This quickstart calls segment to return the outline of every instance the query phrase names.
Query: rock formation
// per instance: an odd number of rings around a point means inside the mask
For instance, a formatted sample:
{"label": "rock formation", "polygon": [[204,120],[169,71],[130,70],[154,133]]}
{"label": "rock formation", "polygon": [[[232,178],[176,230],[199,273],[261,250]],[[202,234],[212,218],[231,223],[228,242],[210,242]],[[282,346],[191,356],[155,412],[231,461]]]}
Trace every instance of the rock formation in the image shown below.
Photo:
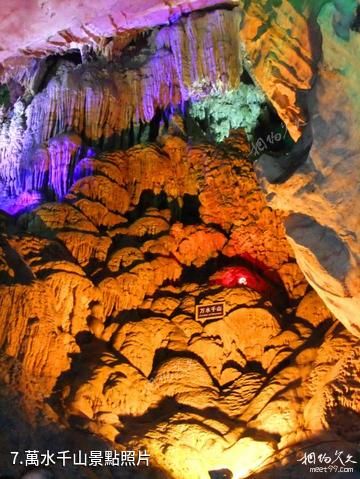
{"label": "rock formation", "polygon": [[291,135],[295,140],[299,139],[304,125],[307,121],[307,113],[298,97],[299,91],[310,90],[314,81],[319,46],[312,41],[316,33],[311,30],[313,26],[304,15],[297,11],[291,0],[283,0],[279,2],[268,2],[262,0],[254,2],[247,2],[241,1],[242,21],[240,32],[242,47],[245,53],[246,64],[251,74],[272,103],[285,123]]}
{"label": "rock formation", "polygon": [[[109,38],[113,40],[117,48],[124,46],[133,38],[132,33],[146,28],[158,26],[175,20],[191,11],[204,9],[213,5],[219,4],[218,0],[202,0],[178,1],[170,5],[166,1],[158,0],[136,0],[125,4],[119,0],[114,2],[105,0],[92,5],[77,0],[69,2],[65,0],[60,4],[52,0],[48,0],[40,4],[34,0],[19,0],[5,6],[3,12],[3,24],[0,40],[3,46],[0,55],[0,61],[3,69],[11,72],[28,61],[49,54],[63,52],[75,47],[91,46],[100,49],[104,49]],[[237,2],[227,1],[220,4],[233,6]]]}
{"label": "rock formation", "polygon": [[[359,36],[347,27],[348,43],[338,36],[333,22],[337,11],[333,5],[326,5],[319,16],[323,46],[323,56],[316,84],[309,100],[309,121],[313,143],[308,157],[305,151],[303,164],[285,181],[278,182],[273,173],[278,167],[279,159],[266,156],[259,160],[259,170],[273,207],[289,213],[286,222],[287,235],[295,252],[299,265],[309,281],[334,314],[354,334],[359,336],[359,326],[356,314],[360,305],[360,255],[358,238],[360,231],[358,190],[360,179],[358,168],[360,159],[358,146],[360,142],[359,123],[359,107],[355,92],[357,88],[356,79],[360,72],[360,63],[349,59],[355,57],[354,53],[359,47]],[[292,156],[287,157],[288,168],[291,168]]]}
{"label": "rock formation", "polygon": [[[52,424],[57,414],[70,426],[79,427],[115,445],[136,450],[145,448],[153,459],[152,465],[176,478],[206,478],[209,471],[227,467],[237,477],[245,477],[301,444],[306,444],[315,435],[335,438],[341,446],[354,439],[342,423],[350,412],[339,418],[336,392],[352,381],[356,390],[358,366],[355,340],[337,324],[314,291],[308,292],[285,238],[282,217],[267,207],[251,166],[240,150],[203,145],[192,148],[178,138],[165,137],[162,148],[151,145],[87,160],[94,174],[78,179],[62,203],[47,203],[19,218],[17,235],[2,235],[1,338],[1,380],[10,388],[30,398],[29,408],[50,400],[51,408],[45,415]],[[273,285],[274,275],[288,279],[281,284],[290,297],[288,306],[279,304],[268,291],[257,292],[251,282],[230,287],[212,281],[211,270],[221,275],[221,257],[244,257],[249,275],[261,275]],[[191,225],[182,224],[185,195],[200,197],[199,213]],[[224,302],[223,318],[202,320],[195,316],[196,305],[205,307]],[[356,394],[350,402],[340,406],[357,412]],[[196,283],[186,280],[191,268],[197,268]],[[146,200],[145,191],[154,191],[153,200]],[[78,174],[86,175],[88,170],[80,164]],[[293,294],[300,282],[304,285],[299,294]],[[156,171],[167,172],[165,179],[156,175]],[[288,468],[298,465],[290,459]]]}
{"label": "rock formation", "polygon": [[[88,142],[109,146],[116,141],[123,131],[134,125],[150,122],[158,109],[165,109],[182,105],[191,98],[201,98],[213,91],[221,92],[238,87],[242,66],[239,55],[233,55],[232,51],[239,51],[238,26],[240,20],[239,11],[235,9],[195,14],[179,20],[176,24],[153,31],[146,46],[137,51],[135,47],[122,51],[122,57],[116,62],[87,63],[77,66],[71,63],[60,64],[54,77],[46,84],[44,72],[43,89],[37,93],[24,112],[24,105],[19,101],[10,120],[4,118],[0,130],[0,165],[2,172],[3,189],[9,194],[18,194],[25,189],[41,190],[45,187],[51,187],[59,199],[65,193],[70,173],[74,166],[74,158],[81,144],[76,137],[61,137],[65,132],[80,135]],[[44,185],[44,174],[49,174],[48,183]],[[196,61],[193,60],[196,51]]]}

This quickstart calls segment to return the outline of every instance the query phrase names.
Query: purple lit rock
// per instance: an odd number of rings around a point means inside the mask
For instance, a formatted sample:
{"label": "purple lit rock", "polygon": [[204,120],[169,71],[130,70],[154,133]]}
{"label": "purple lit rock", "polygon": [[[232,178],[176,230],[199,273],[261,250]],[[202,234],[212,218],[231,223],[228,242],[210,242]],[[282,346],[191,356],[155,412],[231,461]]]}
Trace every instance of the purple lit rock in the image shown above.
{"label": "purple lit rock", "polygon": [[128,62],[104,63],[100,69],[98,63],[87,63],[76,67],[66,64],[32,100],[27,107],[20,100],[16,104],[11,118],[0,118],[0,196],[15,197],[22,192],[53,190],[57,199],[63,198],[72,183],[74,168],[82,152],[84,156],[94,156],[95,151],[81,151],[81,138],[92,146],[118,136],[132,125],[150,122],[159,108],[165,110],[184,105],[190,98],[202,98],[212,92],[222,92],[239,87],[242,65],[240,56],[234,53],[240,50],[238,34],[240,15],[239,9],[230,10],[222,9],[211,12],[202,12],[183,17],[173,24],[154,31],[146,48],[140,52],[130,68]]}
{"label": "purple lit rock", "polygon": [[52,78],[45,89],[36,95],[26,111],[27,121],[27,128],[24,140],[27,149],[31,149],[45,142],[52,136],[72,131],[93,142],[112,137],[129,128],[133,124],[151,122],[157,110],[180,105],[191,98],[205,97],[210,91],[224,91],[238,87],[242,70],[241,60],[238,54],[234,55],[240,49],[238,35],[240,12],[236,9],[231,11],[223,10],[207,13],[195,13],[168,27],[163,27],[153,34],[149,46],[156,52],[149,55],[149,48],[139,55],[141,62],[129,68],[128,62],[108,64],[102,68],[95,64],[90,63],[71,68]]}
{"label": "purple lit rock", "polygon": [[50,158],[49,165],[49,186],[51,186],[55,193],[57,198],[61,199],[67,192],[72,183],[72,173],[81,148],[81,140],[79,136],[75,135],[61,135],[50,140],[48,149]]}
{"label": "purple lit rock", "polygon": [[41,194],[37,192],[33,191],[31,192],[24,192],[15,198],[1,198],[1,205],[0,210],[4,211],[11,215],[15,215],[23,211],[34,207],[40,204],[43,199]]}
{"label": "purple lit rock", "polygon": [[[11,196],[18,194],[22,191],[21,185],[20,168],[23,146],[23,139],[25,126],[24,115],[25,107],[22,101],[18,100],[15,104],[13,109],[12,116],[8,121],[3,119],[2,123],[0,123],[0,196],[6,195]],[[2,118],[4,112],[2,110]]]}

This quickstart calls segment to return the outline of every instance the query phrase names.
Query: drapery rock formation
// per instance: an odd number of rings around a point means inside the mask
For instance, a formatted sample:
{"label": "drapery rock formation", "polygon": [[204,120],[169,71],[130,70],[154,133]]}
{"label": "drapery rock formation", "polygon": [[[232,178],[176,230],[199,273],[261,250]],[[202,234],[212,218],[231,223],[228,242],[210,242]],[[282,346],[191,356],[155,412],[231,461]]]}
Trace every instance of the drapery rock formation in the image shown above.
{"label": "drapery rock formation", "polygon": [[304,125],[307,121],[307,113],[300,102],[298,97],[299,91],[309,90],[312,86],[316,70],[317,54],[316,49],[320,47],[312,42],[314,34],[307,18],[297,11],[290,0],[285,0],[278,2],[269,2],[263,0],[254,2],[247,2],[241,1],[242,23],[240,30],[241,45],[245,53],[246,64],[251,74],[272,103],[285,123],[291,135],[295,140],[299,139]]}
{"label": "drapery rock formation", "polygon": [[[359,208],[359,177],[360,154],[359,103],[356,98],[357,82],[360,72],[360,63],[355,60],[360,41],[359,35],[347,27],[348,42],[338,35],[334,21],[337,10],[330,3],[324,7],[319,17],[323,46],[323,55],[316,84],[309,100],[309,118],[313,142],[310,154],[303,152],[303,164],[285,181],[276,181],[282,172],[282,165],[291,170],[292,157],[275,158],[265,155],[259,160],[259,169],[271,206],[290,213],[286,221],[287,234],[296,254],[299,265],[309,281],[339,320],[356,335],[360,334],[357,313],[360,307],[360,254],[358,237],[360,233]],[[281,42],[281,35],[275,34],[275,38]]]}
{"label": "drapery rock formation", "polygon": [[[239,51],[238,27],[240,19],[239,11],[235,9],[198,13],[181,19],[175,24],[152,31],[145,47],[134,47],[125,50],[117,62],[86,63],[77,66],[70,62],[58,65],[55,76],[46,82],[46,70],[39,82],[43,85],[27,107],[19,100],[10,119],[4,118],[0,130],[0,160],[2,188],[7,194],[17,195],[25,189],[40,191],[47,187],[51,187],[59,199],[64,195],[73,161],[81,145],[75,135],[81,135],[86,141],[106,147],[117,145],[123,131],[133,126],[137,127],[152,120],[157,111],[184,105],[191,98],[201,98],[212,91],[223,91],[239,87],[242,66],[240,55],[233,55],[233,51]],[[60,136],[67,132],[76,133],[70,138]]]}

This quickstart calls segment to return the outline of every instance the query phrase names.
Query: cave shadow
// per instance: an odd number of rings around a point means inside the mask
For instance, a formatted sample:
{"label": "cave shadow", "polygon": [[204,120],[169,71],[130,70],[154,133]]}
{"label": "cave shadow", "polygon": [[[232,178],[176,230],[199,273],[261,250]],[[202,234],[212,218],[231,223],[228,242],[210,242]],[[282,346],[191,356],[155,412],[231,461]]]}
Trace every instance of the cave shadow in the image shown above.
{"label": "cave shadow", "polygon": [[[268,378],[268,382],[271,382],[275,375],[279,373],[283,369],[291,365],[291,364],[296,358],[299,354],[307,349],[312,348],[318,348],[322,344],[324,337],[326,333],[334,324],[332,320],[326,320],[319,326],[317,328],[313,328],[311,335],[307,338],[305,340],[299,347],[294,350],[271,371]],[[341,330],[343,327],[341,324],[336,326]]]}
{"label": "cave shadow", "polygon": [[132,222],[144,216],[148,208],[155,208],[159,210],[169,209],[171,214],[170,225],[176,222],[180,222],[184,225],[197,225],[201,223],[200,212],[200,201],[197,195],[191,195],[186,193],[181,197],[183,203],[181,207],[177,198],[169,198],[165,191],[163,189],[160,193],[156,193],[150,189],[144,189],[141,194],[139,201],[132,210],[127,213],[126,217]]}
{"label": "cave shadow", "polygon": [[[58,394],[70,383],[73,392],[84,383],[93,379],[96,370],[102,365],[109,364],[102,359],[107,353],[113,356],[113,361],[129,364],[131,363],[107,342],[97,338],[90,331],[81,331],[76,336],[76,342],[79,348],[79,352],[73,353],[69,355],[71,359],[71,367],[60,375],[53,389],[52,393],[48,399],[48,402],[52,408],[61,414],[63,410],[63,405]],[[74,397],[70,392],[69,401]]]}
{"label": "cave shadow", "polygon": [[10,245],[6,237],[0,234],[0,247],[3,253],[4,259],[6,264],[12,269],[14,273],[13,277],[7,275],[6,277],[3,273],[0,277],[1,281],[0,284],[8,284],[15,283],[19,284],[28,285],[35,279],[35,277],[31,269],[22,258],[20,254],[13,248]]}
{"label": "cave shadow", "polygon": [[[136,478],[143,479],[147,478],[162,479],[167,478],[157,467],[150,464],[147,476],[142,469],[135,469],[128,467],[94,467],[76,466],[67,461],[65,469],[58,461],[55,465],[51,464],[47,467],[43,465],[25,465],[26,451],[39,451],[39,455],[48,451],[55,453],[62,451],[70,451],[70,454],[80,451],[88,454],[92,451],[108,451],[112,449],[112,445],[106,441],[88,431],[66,427],[52,420],[40,418],[41,410],[34,414],[29,411],[26,398],[9,390],[7,386],[0,383],[0,426],[2,447],[0,453],[0,479],[21,479],[27,473],[45,470],[49,473],[49,479],[78,479],[92,476],[99,479],[125,479]],[[13,465],[14,457],[11,452],[19,452],[19,456]],[[20,464],[20,459],[25,463]]]}
{"label": "cave shadow", "polygon": [[[285,221],[286,234],[293,239],[298,244],[310,250],[315,256],[322,267],[332,276],[340,281],[344,281],[349,271],[350,267],[351,259],[349,250],[346,244],[338,235],[334,230],[329,227],[319,224],[313,217],[300,213],[292,213]],[[317,285],[316,279],[312,277],[312,281]]]}
{"label": "cave shadow", "polygon": [[278,184],[285,183],[296,171],[300,167],[307,161],[312,147],[313,139],[311,126],[307,125],[299,141],[295,144],[290,152],[276,156],[274,154],[264,153],[255,161],[255,171],[260,176],[264,176],[270,184]]}
{"label": "cave shadow", "polygon": [[247,422],[235,417],[232,417],[215,407],[209,407],[201,409],[193,406],[178,403],[174,397],[166,397],[154,408],[148,410],[142,417],[126,416],[119,416],[126,432],[120,432],[116,438],[116,442],[121,443],[130,441],[136,438],[144,437],[160,424],[168,422],[177,414],[186,415],[186,414],[195,416],[185,420],[183,418],[171,421],[172,424],[180,424],[184,423],[202,427],[209,432],[221,436],[223,433],[210,423],[216,421],[228,427],[230,431],[239,430],[239,436],[251,438],[260,442],[266,442],[277,443],[280,439],[279,434],[273,434],[258,428],[246,428]]}

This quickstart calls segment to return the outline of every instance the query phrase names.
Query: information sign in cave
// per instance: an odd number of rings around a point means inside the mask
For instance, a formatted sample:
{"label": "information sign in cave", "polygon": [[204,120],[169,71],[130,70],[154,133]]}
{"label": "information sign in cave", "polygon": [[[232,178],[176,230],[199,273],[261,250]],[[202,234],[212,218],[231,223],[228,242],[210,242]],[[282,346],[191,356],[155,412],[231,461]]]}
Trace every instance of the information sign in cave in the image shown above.
{"label": "information sign in cave", "polygon": [[214,303],[203,305],[197,305],[196,308],[196,320],[203,321],[209,319],[221,319],[224,317],[224,313],[225,309],[224,310],[225,303],[223,302],[216,302],[218,303]]}

